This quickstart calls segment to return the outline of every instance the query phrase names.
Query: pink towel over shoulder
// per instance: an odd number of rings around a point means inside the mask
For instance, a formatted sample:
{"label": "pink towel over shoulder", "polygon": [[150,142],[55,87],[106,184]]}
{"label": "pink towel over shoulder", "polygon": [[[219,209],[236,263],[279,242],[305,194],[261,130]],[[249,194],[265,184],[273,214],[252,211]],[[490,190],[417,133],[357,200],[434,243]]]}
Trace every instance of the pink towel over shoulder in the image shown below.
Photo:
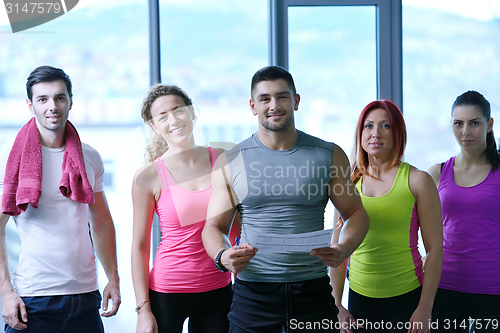
{"label": "pink towel over shoulder", "polygon": [[78,134],[71,122],[67,121],[65,133],[65,152],[63,157],[62,172],[62,176],[59,188],[61,192],[64,196],[81,203],[91,204],[95,202],[93,190],[88,180],[86,172],[81,142]]}
{"label": "pink towel over shoulder", "polygon": [[[38,209],[38,203],[41,195],[42,167],[42,155],[40,138],[34,117],[23,126],[17,135],[7,161],[2,198],[2,213],[14,216],[26,211],[29,204]],[[62,167],[62,177],[59,188],[63,195],[75,201],[89,204],[94,202],[94,195],[86,174],[81,142],[74,126],[68,120],[66,124],[65,137],[65,149]]]}

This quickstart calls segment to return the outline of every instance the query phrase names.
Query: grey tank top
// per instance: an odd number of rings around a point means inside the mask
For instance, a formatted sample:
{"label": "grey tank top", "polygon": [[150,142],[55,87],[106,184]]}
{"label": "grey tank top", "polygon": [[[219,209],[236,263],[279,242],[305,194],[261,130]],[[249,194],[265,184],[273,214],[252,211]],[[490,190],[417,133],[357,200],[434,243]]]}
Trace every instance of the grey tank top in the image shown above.
{"label": "grey tank top", "polygon": [[[229,165],[231,183],[239,202],[238,207],[242,221],[241,242],[248,242],[253,239],[256,232],[268,234],[295,234],[316,231],[324,229],[324,211],[328,200],[327,187],[332,175],[332,163],[334,144],[299,131],[297,141],[291,149],[282,151],[269,149],[260,142],[256,133],[229,151],[225,152]],[[306,252],[276,252],[260,251],[251,260],[247,269],[238,274],[237,278],[245,281],[260,282],[294,282],[319,278],[327,275],[327,266],[319,259]]]}

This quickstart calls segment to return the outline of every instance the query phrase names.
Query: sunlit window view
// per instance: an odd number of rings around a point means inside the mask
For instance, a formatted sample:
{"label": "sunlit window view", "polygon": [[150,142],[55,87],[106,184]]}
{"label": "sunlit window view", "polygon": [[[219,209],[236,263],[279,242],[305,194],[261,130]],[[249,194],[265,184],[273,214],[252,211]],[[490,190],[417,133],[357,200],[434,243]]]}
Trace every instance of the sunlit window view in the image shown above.
{"label": "sunlit window view", "polygon": [[[350,156],[354,137],[354,127],[359,113],[354,110],[361,110],[368,103],[377,98],[376,75],[376,14],[374,6],[320,6],[314,7],[298,6],[288,8],[289,44],[289,65],[301,98],[300,107],[296,115],[297,127],[306,132],[336,143]],[[327,204],[326,227],[333,227],[333,205]]]}
{"label": "sunlit window view", "polygon": [[[456,97],[468,90],[476,90],[483,94],[491,103],[492,117],[496,119],[500,116],[500,98],[498,91],[500,84],[500,59],[498,55],[500,51],[500,7],[498,1],[490,0],[474,2],[436,1],[425,1],[403,0],[403,106],[408,132],[408,146],[406,152],[406,160],[421,169],[427,169],[435,163],[439,163],[458,153],[459,148],[451,131],[451,106]],[[495,126],[494,131],[500,130]]]}
{"label": "sunlit window view", "polygon": [[[26,79],[33,69],[42,65],[49,65],[63,69],[71,78],[73,85],[73,107],[68,118],[76,127],[82,140],[98,150],[104,163],[105,170],[104,181],[105,191],[116,228],[118,259],[123,305],[115,317],[102,320],[108,332],[130,332],[130,327],[135,326],[135,317],[130,315],[136,303],[131,292],[130,263],[131,216],[130,191],[132,169],[141,165],[142,133],[137,130],[141,123],[139,110],[142,97],[149,87],[148,24],[148,10],[144,3],[130,3],[118,6],[105,5],[99,2],[87,4],[83,2],[59,18],[35,28],[12,34],[9,26],[2,26],[0,36],[0,100],[2,119],[0,123],[0,145],[9,150],[14,137],[20,128],[32,116],[26,104]],[[16,230],[14,223],[9,221],[7,238],[9,253],[9,264],[11,272],[17,263],[19,245],[13,236]],[[99,263],[98,280],[101,292],[107,282],[106,274]]]}
{"label": "sunlit window view", "polygon": [[254,132],[257,128],[248,106],[250,94],[250,79],[256,69],[268,64],[267,43],[268,6],[266,0],[257,1],[243,1],[229,4],[224,1],[193,1],[170,5],[166,2],[159,2],[163,9],[160,13],[161,57],[161,71],[162,81],[166,83],[174,83],[186,90],[199,112],[198,126],[202,128],[207,140],[213,142],[240,142]]}
{"label": "sunlit window view", "polygon": [[[76,127],[82,140],[96,149],[103,159],[105,170],[105,191],[116,229],[122,305],[115,317],[102,319],[107,333],[135,332],[136,316],[134,309],[136,304],[131,277],[132,206],[130,192],[133,174],[144,162],[144,147],[149,131],[142,123],[139,107],[150,86],[148,11],[147,1],[139,0],[81,0],[75,8],[55,20],[21,32],[12,33],[6,13],[0,7],[0,150],[10,149],[16,133],[32,116],[26,104],[26,78],[35,67],[46,65],[62,68],[73,82],[73,107],[68,118]],[[491,102],[493,118],[500,118],[500,6],[496,0],[485,0],[472,2],[403,0],[403,111],[409,134],[405,160],[419,168],[426,169],[458,153],[458,147],[451,131],[451,105],[457,96],[468,90],[478,90]],[[226,1],[222,0],[160,0],[161,82],[178,85],[190,95],[196,109],[199,144],[239,143],[257,130],[257,121],[249,111],[250,81],[255,71],[269,64],[269,0]],[[292,7],[288,8],[289,68],[302,99],[295,115],[297,128],[311,134],[338,143],[350,157],[356,120],[364,106],[377,98],[377,35],[377,10],[375,6],[323,6],[319,7]],[[16,267],[20,244],[13,220],[7,226],[7,242],[10,273]],[[99,263],[98,280],[101,293],[108,280]],[[324,226],[331,228],[333,212],[329,205]]]}
{"label": "sunlit window view", "polygon": [[300,111],[296,115],[300,128],[319,137],[335,142],[349,154],[353,143],[353,125],[356,121],[357,113],[353,110],[360,110],[368,103],[377,98],[376,79],[376,13],[375,6],[320,6],[316,7],[290,7],[288,20],[289,26],[289,59],[290,69],[302,98]]}

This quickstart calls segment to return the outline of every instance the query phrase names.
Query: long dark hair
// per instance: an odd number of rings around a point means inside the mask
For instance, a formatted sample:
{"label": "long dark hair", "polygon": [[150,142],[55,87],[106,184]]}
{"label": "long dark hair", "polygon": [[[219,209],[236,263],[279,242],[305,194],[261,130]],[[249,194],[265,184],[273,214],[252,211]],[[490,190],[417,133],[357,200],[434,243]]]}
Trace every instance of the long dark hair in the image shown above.
{"label": "long dark hair", "polygon": [[[460,106],[474,106],[478,108],[488,122],[491,117],[491,107],[489,101],[481,94],[479,92],[470,90],[464,93],[457,97],[452,106],[452,115],[455,107]],[[487,144],[486,153],[486,157],[488,161],[491,165],[493,171],[497,169],[500,164],[500,160],[495,138],[493,131],[493,130],[487,133],[486,140]]]}

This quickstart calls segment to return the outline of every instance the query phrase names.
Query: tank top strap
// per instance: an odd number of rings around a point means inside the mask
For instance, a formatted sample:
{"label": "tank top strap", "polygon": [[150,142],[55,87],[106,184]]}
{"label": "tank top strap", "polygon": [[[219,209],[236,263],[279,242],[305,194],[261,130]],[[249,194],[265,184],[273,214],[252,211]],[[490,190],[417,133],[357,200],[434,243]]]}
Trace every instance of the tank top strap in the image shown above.
{"label": "tank top strap", "polygon": [[453,178],[454,180],[453,170],[455,157],[451,157],[450,159],[445,162],[442,169],[440,174],[440,178],[439,187],[449,184],[454,184]]}
{"label": "tank top strap", "polygon": [[[401,161],[401,163],[398,169],[395,180],[394,179],[393,187],[389,193],[393,191],[409,191],[409,175],[410,165],[406,162]],[[398,192],[401,193],[403,192]]]}
{"label": "tank top strap", "polygon": [[401,162],[395,181],[406,180],[406,184],[408,184],[410,165],[406,162]]}
{"label": "tank top strap", "polygon": [[[158,157],[154,162],[160,178],[162,186],[162,190],[178,184],[177,182],[170,172],[161,158],[162,157]],[[207,146],[207,148],[210,154],[211,167],[213,168],[214,164],[218,157],[218,154],[216,149]]]}
{"label": "tank top strap", "polygon": [[212,170],[213,169],[216,159],[217,161],[218,155],[217,150],[213,148],[209,147],[207,147],[209,151],[210,155],[211,163]]}
{"label": "tank top strap", "polygon": [[168,189],[168,183],[167,178],[169,173],[161,157],[158,157],[154,162],[156,169],[160,178],[161,186],[162,189]]}

